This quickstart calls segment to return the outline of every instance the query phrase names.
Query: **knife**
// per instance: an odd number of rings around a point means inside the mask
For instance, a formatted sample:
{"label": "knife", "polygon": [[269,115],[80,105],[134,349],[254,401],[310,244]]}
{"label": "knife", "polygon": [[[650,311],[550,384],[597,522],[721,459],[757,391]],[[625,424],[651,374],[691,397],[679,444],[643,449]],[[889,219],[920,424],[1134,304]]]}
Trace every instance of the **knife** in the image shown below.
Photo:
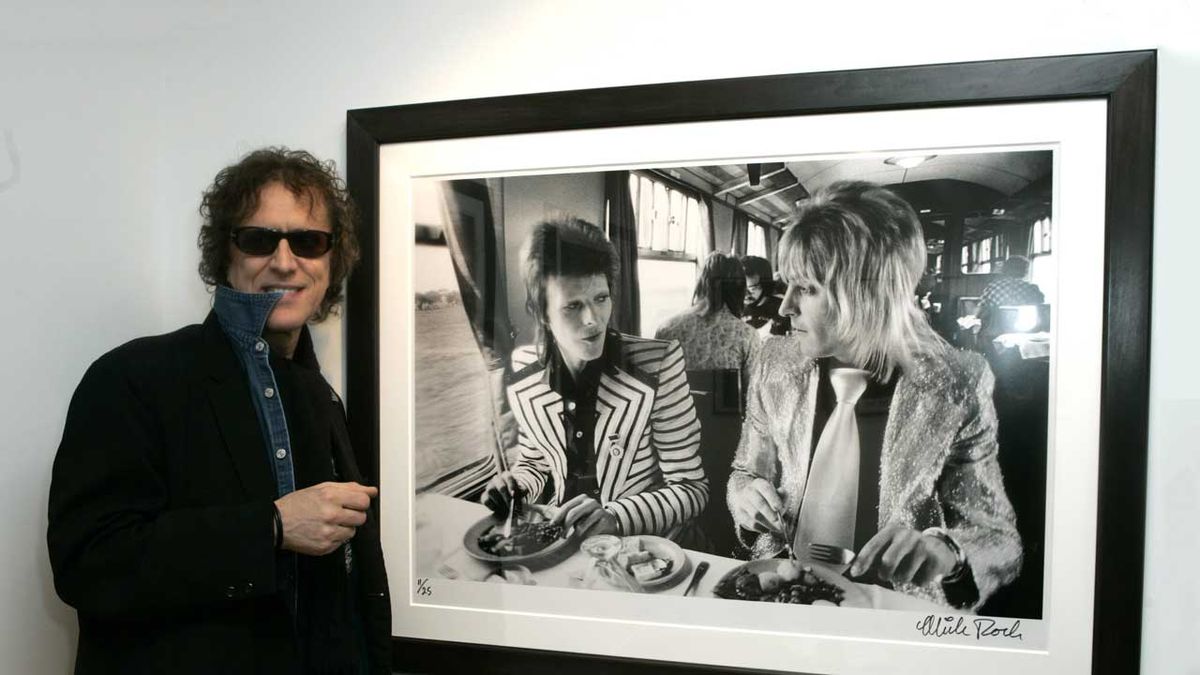
{"label": "knife", "polygon": [[699,563],[694,572],[691,580],[682,596],[686,597],[693,593],[701,580],[709,568],[709,563],[706,561]]}

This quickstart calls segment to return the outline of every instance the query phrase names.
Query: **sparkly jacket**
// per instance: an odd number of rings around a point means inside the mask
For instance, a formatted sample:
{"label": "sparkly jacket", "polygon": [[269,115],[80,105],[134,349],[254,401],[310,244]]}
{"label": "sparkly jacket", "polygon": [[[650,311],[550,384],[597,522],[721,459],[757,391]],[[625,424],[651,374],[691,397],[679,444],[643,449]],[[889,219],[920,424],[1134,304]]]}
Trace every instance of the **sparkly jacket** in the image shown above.
{"label": "sparkly jacket", "polygon": [[[943,528],[964,553],[974,587],[959,604],[977,608],[998,588],[1014,580],[1020,569],[1022,550],[1013,510],[1005,492],[997,457],[997,419],[992,400],[993,376],[985,361],[977,354],[949,350],[941,355],[924,355],[897,380],[886,425],[881,456],[878,528],[896,523],[912,529]],[[794,342],[786,337],[766,340],[753,370],[745,422],[728,487],[729,502],[733,503],[754,478],[760,477],[779,487],[789,528],[794,528],[808,471],[819,370],[814,361],[801,357]],[[897,590],[947,604],[946,591],[939,585],[918,586],[898,585]],[[762,534],[750,546],[755,557],[771,555],[783,547],[777,536]]]}
{"label": "sparkly jacket", "polygon": [[[597,422],[593,435],[601,505],[616,517],[623,534],[654,534],[674,538],[707,506],[708,485],[699,455],[700,430],[687,381],[682,351],[678,343],[619,335],[620,359],[605,369],[600,378],[596,402]],[[563,398],[550,385],[547,368],[538,361],[533,347],[525,346],[513,351],[511,380],[507,388],[508,401],[519,428],[520,455],[511,472],[526,494],[540,495],[549,481],[554,504],[563,502],[566,462]]]}

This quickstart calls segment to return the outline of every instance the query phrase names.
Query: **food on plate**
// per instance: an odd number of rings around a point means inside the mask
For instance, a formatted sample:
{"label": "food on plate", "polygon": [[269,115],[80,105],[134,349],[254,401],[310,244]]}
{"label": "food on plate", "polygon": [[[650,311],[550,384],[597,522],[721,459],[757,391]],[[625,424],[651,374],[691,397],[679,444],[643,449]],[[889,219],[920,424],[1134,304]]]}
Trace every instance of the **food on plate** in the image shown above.
{"label": "food on plate", "polygon": [[662,577],[672,570],[672,561],[655,558],[651,558],[651,561],[635,564],[631,564],[628,568],[630,572],[639,583],[645,583]]}
{"label": "food on plate", "polygon": [[818,577],[809,565],[801,566],[789,560],[782,560],[774,570],[752,572],[748,567],[740,570],[735,574],[722,579],[714,590],[715,595],[721,598],[796,604],[825,604],[840,605],[845,598],[845,590]]}
{"label": "food on plate", "polygon": [[488,529],[478,539],[479,548],[485,553],[499,557],[528,555],[542,550],[564,535],[562,524],[553,524],[547,521],[532,522],[526,521],[513,523],[510,537],[503,534],[504,524],[500,523]]}
{"label": "food on plate", "polygon": [[651,550],[646,549],[638,536],[623,538],[620,552],[616,556],[616,563],[622,567],[640,583],[647,583],[664,577],[670,573],[674,567],[674,562],[670,557],[665,555],[661,557]]}
{"label": "food on plate", "polygon": [[759,585],[764,593],[774,593],[778,592],[783,582],[781,575],[776,572],[767,572],[758,573]]}

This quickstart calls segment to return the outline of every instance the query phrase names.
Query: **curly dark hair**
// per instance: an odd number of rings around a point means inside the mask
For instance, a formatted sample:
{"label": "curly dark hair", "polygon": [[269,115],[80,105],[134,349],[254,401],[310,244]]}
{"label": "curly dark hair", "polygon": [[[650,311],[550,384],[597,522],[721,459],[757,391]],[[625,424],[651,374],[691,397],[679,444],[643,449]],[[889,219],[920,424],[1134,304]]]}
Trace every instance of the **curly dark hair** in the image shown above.
{"label": "curly dark hair", "polygon": [[333,234],[330,284],[313,320],[319,322],[338,310],[344,295],[343,283],[360,257],[356,223],[358,215],[333,161],[320,161],[307,151],[268,146],[249,153],[238,162],[221,170],[203,196],[199,211],[204,220],[198,239],[201,255],[199,270],[202,280],[210,286],[227,285],[231,253],[231,231],[244,224],[258,209],[261,189],[277,181],[297,196],[313,197],[313,206],[319,203],[325,206]]}

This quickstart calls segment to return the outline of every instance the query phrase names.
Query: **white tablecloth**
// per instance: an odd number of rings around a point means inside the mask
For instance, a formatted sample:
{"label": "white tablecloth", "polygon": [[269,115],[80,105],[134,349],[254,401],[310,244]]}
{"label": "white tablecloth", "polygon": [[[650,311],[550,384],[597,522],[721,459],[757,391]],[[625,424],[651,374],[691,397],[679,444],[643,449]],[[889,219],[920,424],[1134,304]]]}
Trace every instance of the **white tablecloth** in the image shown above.
{"label": "white tablecloth", "polygon": [[[417,495],[415,504],[416,546],[416,575],[446,577],[482,581],[493,573],[494,568],[470,557],[463,546],[463,537],[469,527],[490,513],[483,505],[437,494]],[[588,558],[584,553],[577,551],[564,561],[547,568],[533,571],[532,576],[539,586],[562,587],[577,587],[588,565]],[[858,584],[870,599],[872,606],[877,608],[929,612],[948,612],[949,608],[872,584]],[[736,559],[685,549],[692,570],[703,561],[711,566],[693,594],[698,597],[714,597],[713,588],[725,574],[744,562]],[[660,590],[658,594],[682,596],[692,575],[690,569],[687,576],[671,588]]]}
{"label": "white tablecloth", "polygon": [[1050,338],[1049,333],[1041,332],[1039,333],[1009,333],[998,336],[992,341],[998,351],[1013,348],[1017,349],[1022,359],[1032,359],[1049,357],[1050,351]]}

